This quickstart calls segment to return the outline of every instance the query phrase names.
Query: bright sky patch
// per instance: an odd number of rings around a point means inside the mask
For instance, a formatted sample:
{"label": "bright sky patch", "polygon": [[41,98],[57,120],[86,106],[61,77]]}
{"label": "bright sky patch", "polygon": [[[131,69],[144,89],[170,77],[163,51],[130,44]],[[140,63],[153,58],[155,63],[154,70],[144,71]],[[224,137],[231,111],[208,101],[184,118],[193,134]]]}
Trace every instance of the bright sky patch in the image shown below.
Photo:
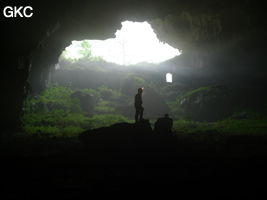
{"label": "bright sky patch", "polygon": [[[115,36],[117,37],[104,40],[86,40],[90,43],[92,56],[99,57],[103,58],[105,61],[115,63],[121,65],[132,65],[144,62],[151,63],[160,63],[170,59],[181,54],[179,50],[172,47],[166,43],[160,42],[153,30],[151,26],[148,22],[136,22],[126,21],[122,23],[122,28],[116,31]],[[76,59],[82,58],[84,56],[80,53],[83,48],[81,45],[82,41],[72,41],[71,45],[65,49],[65,55],[67,58]]]}
{"label": "bright sky patch", "polygon": [[172,74],[171,73],[167,73],[166,76],[166,82],[171,83],[172,83]]}

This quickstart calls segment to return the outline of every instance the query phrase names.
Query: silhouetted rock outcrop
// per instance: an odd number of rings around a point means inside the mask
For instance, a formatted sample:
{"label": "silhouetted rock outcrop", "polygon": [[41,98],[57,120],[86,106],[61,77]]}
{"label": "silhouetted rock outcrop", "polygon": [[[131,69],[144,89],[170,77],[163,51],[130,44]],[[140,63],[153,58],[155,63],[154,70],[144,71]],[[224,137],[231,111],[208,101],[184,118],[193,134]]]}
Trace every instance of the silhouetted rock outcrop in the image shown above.
{"label": "silhouetted rock outcrop", "polygon": [[173,120],[170,118],[169,118],[168,114],[165,114],[165,117],[161,118],[158,119],[155,123],[154,128],[154,132],[159,135],[164,136],[171,136],[172,134],[172,130]]}
{"label": "silhouetted rock outcrop", "polygon": [[121,123],[115,124],[109,127],[104,127],[96,129],[86,131],[80,134],[79,139],[83,143],[84,147],[88,148],[91,150],[99,153],[100,152],[110,153],[115,152],[121,154],[125,153],[124,152],[141,150],[142,149],[149,145],[153,142],[153,132],[148,119],[143,121],[135,124],[127,123]]}

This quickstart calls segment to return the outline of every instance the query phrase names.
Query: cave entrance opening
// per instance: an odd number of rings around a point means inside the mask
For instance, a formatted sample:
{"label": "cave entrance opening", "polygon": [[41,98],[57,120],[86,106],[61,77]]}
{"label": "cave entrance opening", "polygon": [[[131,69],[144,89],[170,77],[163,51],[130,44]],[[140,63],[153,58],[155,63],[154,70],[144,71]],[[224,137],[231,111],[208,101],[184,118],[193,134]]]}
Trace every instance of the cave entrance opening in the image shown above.
{"label": "cave entrance opening", "polygon": [[166,76],[166,82],[168,83],[172,83],[173,77],[174,76],[170,73],[167,73]]}
{"label": "cave entrance opening", "polygon": [[[149,23],[145,21],[140,22],[125,21],[121,23],[121,29],[116,31],[114,35],[116,37],[103,40],[90,40],[72,41],[70,45],[66,47],[60,56],[56,65],[54,74],[50,77],[52,84],[66,85],[74,87],[91,88],[96,88],[102,85],[105,85],[122,91],[127,85],[133,85],[133,87],[145,87],[145,81],[156,82],[157,80],[170,83],[172,80],[172,74],[167,72],[172,71],[173,66],[170,66],[167,62],[180,55],[181,51],[172,47],[168,44],[160,41]],[[128,94],[135,93],[131,88],[124,92]],[[135,79],[127,83],[126,84],[125,79]],[[150,79],[153,75],[153,80]],[[166,72],[167,74],[165,79]]]}
{"label": "cave entrance opening", "polygon": [[160,41],[151,26],[148,22],[139,22],[125,21],[121,23],[122,25],[121,29],[115,32],[115,37],[104,40],[94,40],[72,41],[71,45],[66,48],[61,55],[64,59],[68,59],[73,61],[85,58],[89,60],[104,60],[104,61],[126,66],[139,64],[140,63],[146,63],[157,64],[173,58],[181,54],[179,50],[172,47],[168,44]]}
{"label": "cave entrance opening", "polygon": [[[155,119],[168,111],[168,106],[162,97],[161,90],[166,84],[165,77],[166,72],[169,71],[167,61],[181,54],[179,50],[172,47],[166,43],[160,42],[152,28],[148,22],[134,22],[126,21],[122,23],[122,28],[116,32],[114,38],[103,40],[90,40],[72,41],[70,45],[60,55],[53,71],[50,72],[46,88],[39,94],[26,101],[24,120],[29,122],[26,126],[27,132],[31,132],[48,133],[56,135],[74,135],[88,129],[96,128],[110,125],[119,122],[130,122],[134,120],[133,110],[134,104],[133,100],[138,88],[144,87],[143,99],[146,110],[144,117]],[[32,118],[41,120],[32,121]]]}

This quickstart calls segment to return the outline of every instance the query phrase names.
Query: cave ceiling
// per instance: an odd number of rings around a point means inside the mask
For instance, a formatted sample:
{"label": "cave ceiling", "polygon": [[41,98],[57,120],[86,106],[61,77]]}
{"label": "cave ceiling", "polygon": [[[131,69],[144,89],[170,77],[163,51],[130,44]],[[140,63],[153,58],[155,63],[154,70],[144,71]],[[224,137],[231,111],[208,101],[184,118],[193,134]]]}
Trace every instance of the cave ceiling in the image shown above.
{"label": "cave ceiling", "polygon": [[[4,30],[5,41],[10,41],[4,46],[8,51],[21,53],[30,52],[40,41],[56,32],[60,33],[57,35],[63,41],[65,40],[69,42],[74,39],[78,40],[87,38],[94,39],[102,39],[112,37],[117,29],[121,26],[120,22],[125,20],[140,21],[150,21],[155,22],[152,26],[162,39],[170,42],[173,46],[177,46],[177,39],[173,35],[180,37],[178,41],[199,43],[207,41],[208,37],[216,37],[219,33],[221,38],[232,37],[242,33],[248,29],[251,31],[259,29],[258,25],[260,24],[264,14],[257,11],[257,3],[255,7],[252,1],[215,1],[207,0],[197,1],[189,0],[185,1],[179,0],[160,0],[156,1],[126,0],[118,0],[114,1],[104,0],[100,1],[92,0],[78,0],[76,1],[26,1],[22,4],[27,4],[26,2],[34,8],[34,17],[27,19],[2,19]],[[165,22],[166,31],[163,31],[157,24],[163,27]],[[203,31],[198,34],[197,31]],[[179,44],[185,46],[188,44]],[[169,30],[170,34],[166,34]]]}

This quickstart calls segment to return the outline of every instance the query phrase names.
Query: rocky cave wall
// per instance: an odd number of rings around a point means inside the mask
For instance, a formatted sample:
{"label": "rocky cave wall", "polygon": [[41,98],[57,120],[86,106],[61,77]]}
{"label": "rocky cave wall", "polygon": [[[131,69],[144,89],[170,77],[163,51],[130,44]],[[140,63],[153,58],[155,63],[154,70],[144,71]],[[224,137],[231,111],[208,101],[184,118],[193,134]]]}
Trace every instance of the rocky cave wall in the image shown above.
{"label": "rocky cave wall", "polygon": [[[149,21],[160,39],[167,42],[173,46],[183,50],[183,54],[180,58],[175,60],[176,64],[199,68],[205,67],[212,67],[211,60],[220,53],[228,50],[230,46],[236,45],[241,48],[242,41],[254,36],[254,26],[252,22],[258,19],[253,15],[248,15],[251,10],[250,1],[236,1],[230,11],[228,3],[220,3],[217,1],[198,1],[198,3],[191,1],[140,1],[136,0],[128,1],[80,1],[66,2],[39,2],[29,4],[34,8],[34,17],[29,19],[1,19],[3,30],[3,49],[1,65],[3,70],[2,77],[2,95],[1,99],[2,103],[1,120],[4,124],[3,129],[5,133],[10,132],[14,132],[19,129],[21,122],[20,117],[23,112],[22,108],[24,98],[33,90],[44,87],[50,70],[52,69],[63,49],[70,44],[71,40],[94,39],[103,39],[113,37],[116,30],[120,28],[121,22],[125,20],[140,21]],[[30,79],[36,84],[28,84]],[[243,34],[245,29],[245,35],[240,35],[241,31]],[[238,30],[231,31],[232,27]],[[216,47],[216,52],[213,51],[214,47]]]}

